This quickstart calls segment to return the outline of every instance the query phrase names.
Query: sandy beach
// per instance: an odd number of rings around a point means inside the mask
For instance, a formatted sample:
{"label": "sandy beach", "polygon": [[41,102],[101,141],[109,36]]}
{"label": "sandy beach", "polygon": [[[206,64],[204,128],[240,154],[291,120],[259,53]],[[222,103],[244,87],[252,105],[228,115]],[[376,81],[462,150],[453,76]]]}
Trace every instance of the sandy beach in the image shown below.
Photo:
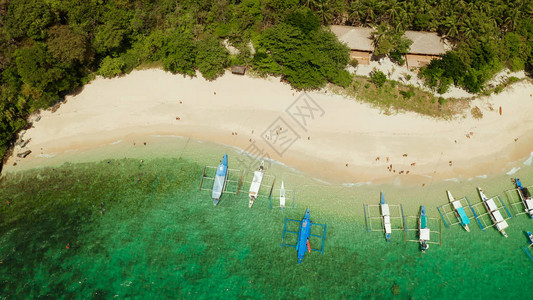
{"label": "sandy beach", "polygon": [[[54,112],[48,110],[40,113],[40,120],[33,123],[34,127],[24,132],[22,140],[32,139],[23,149],[18,145],[4,167],[4,172],[20,170],[47,160],[51,156],[58,157],[74,150],[83,151],[121,140],[125,143],[140,145],[145,137],[153,135],[176,135],[238,147],[256,156],[270,158],[323,179],[334,179],[345,182],[391,182],[399,180],[403,182],[424,182],[431,178],[435,180],[470,177],[504,172],[529,155],[533,149],[533,85],[526,81],[516,84],[499,94],[472,101],[472,107],[478,106],[484,114],[482,119],[474,119],[469,112],[450,121],[433,119],[410,112],[386,115],[366,104],[324,90],[305,93],[292,89],[277,78],[262,79],[228,74],[210,83],[201,77],[191,78],[152,69],[133,72],[127,76],[111,79],[98,78],[84,87],[79,94],[70,97]],[[28,150],[33,151],[25,158],[18,158],[16,154]]]}

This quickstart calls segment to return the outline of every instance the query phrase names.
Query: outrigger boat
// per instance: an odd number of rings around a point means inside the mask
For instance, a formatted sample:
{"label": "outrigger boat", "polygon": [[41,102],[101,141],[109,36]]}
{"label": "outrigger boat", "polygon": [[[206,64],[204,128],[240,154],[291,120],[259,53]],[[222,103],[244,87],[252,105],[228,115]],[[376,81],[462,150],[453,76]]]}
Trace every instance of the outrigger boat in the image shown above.
{"label": "outrigger boat", "polygon": [[[437,244],[442,246],[442,232],[441,219],[428,217],[425,206],[421,206],[421,208],[418,216],[407,216],[408,223],[410,219],[416,219],[417,227],[411,226],[413,227],[408,228],[407,223],[405,228],[404,239],[405,242],[415,242],[420,244],[420,249],[423,254],[429,248],[429,244]],[[430,229],[430,222],[435,222],[436,220],[438,223],[438,231]],[[408,232],[416,232],[416,239],[407,239]],[[438,234],[439,242],[431,241],[430,238],[431,233],[435,235]]]}
{"label": "outrigger boat", "polygon": [[[296,248],[297,252],[297,258],[300,265],[305,255],[306,249],[308,252],[315,251],[319,251],[322,255],[324,251],[326,232],[327,228],[327,224],[323,224],[313,223],[310,220],[310,212],[308,207],[304,217],[301,221],[286,218],[283,230],[281,247],[286,246],[292,247]],[[285,237],[286,233],[298,234],[297,245],[285,244]],[[310,237],[314,237],[322,239],[322,244],[320,249],[315,249],[311,248]],[[298,232],[294,231],[289,231],[287,228],[287,221],[295,222],[300,224]],[[319,226],[323,227],[323,235],[318,235],[312,234],[311,231],[312,226]]]}
{"label": "outrigger boat", "polygon": [[263,179],[264,171],[263,173],[264,167],[264,161],[262,161],[260,165],[259,170],[254,172],[254,176],[249,190],[249,198],[250,196],[249,204],[249,208],[253,207],[254,202],[258,195],[260,187],[261,187],[261,183]]}
{"label": "outrigger boat", "polygon": [[283,212],[285,205],[286,199],[286,195],[284,186],[284,182],[282,180],[280,191],[280,205],[282,212]]}
{"label": "outrigger boat", "polygon": [[380,203],[381,216],[383,220],[383,227],[385,235],[387,242],[390,242],[392,230],[391,223],[391,218],[389,206],[385,201],[384,195],[381,191],[380,196],[381,196]]}
{"label": "outrigger boat", "polygon": [[482,189],[478,187],[478,192],[488,212],[490,217],[497,229],[499,231],[507,238],[508,236],[505,231],[505,229],[509,227],[508,223],[506,221],[503,217],[498,209],[498,207],[494,201],[493,199],[489,199],[484,193]]}
{"label": "outrigger boat", "polygon": [[[295,190],[287,189],[284,184],[284,182],[282,179],[280,189],[271,189],[270,196],[269,195],[270,208],[281,208],[281,212],[283,213],[285,209],[291,209],[295,208]],[[263,185],[268,186],[268,184],[264,182],[268,180],[268,174],[265,174],[265,178],[263,180]],[[279,200],[279,206],[277,205]]]}
{"label": "outrigger boat", "polygon": [[242,172],[240,170],[228,168],[228,156],[226,153],[217,167],[211,166],[205,166],[203,170],[199,188],[200,191],[210,191],[214,206],[216,206],[219,202],[223,194],[238,194],[243,180]]}
{"label": "outrigger boat", "polygon": [[[390,243],[392,231],[397,230],[405,230],[405,219],[402,205],[388,204],[385,200],[384,193],[380,191],[380,199],[379,204],[363,204],[365,220],[367,231],[378,231],[384,233],[386,241]],[[379,229],[376,223],[379,219]]]}
{"label": "outrigger boat", "polygon": [[533,200],[530,192],[527,187],[523,187],[521,182],[519,178],[515,178],[515,184],[519,195],[522,202],[523,203],[525,212],[532,218],[533,218]]}
{"label": "outrigger boat", "polygon": [[426,253],[425,252],[429,247],[430,235],[430,231],[428,221],[428,219],[426,215],[425,207],[423,205],[421,208],[419,222],[419,240],[421,247],[421,249],[422,253]]}
{"label": "outrigger boat", "polygon": [[217,168],[216,174],[214,180],[213,186],[212,193],[213,204],[216,206],[219,202],[223,192],[226,183],[228,172],[228,159],[227,154],[225,154],[221,163]]}
{"label": "outrigger boat", "polygon": [[468,224],[470,223],[470,220],[466,214],[463,207],[462,206],[460,201],[456,201],[454,197],[452,195],[450,191],[447,191],[447,195],[450,202],[453,206],[455,214],[461,225],[467,232],[470,232]]}

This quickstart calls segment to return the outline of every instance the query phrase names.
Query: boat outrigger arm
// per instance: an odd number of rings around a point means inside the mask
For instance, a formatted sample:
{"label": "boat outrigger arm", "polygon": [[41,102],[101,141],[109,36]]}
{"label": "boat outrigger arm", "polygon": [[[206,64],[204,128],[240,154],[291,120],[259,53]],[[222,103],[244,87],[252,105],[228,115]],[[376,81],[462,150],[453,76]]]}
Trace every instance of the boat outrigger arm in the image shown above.
{"label": "boat outrigger arm", "polygon": [[213,204],[216,206],[219,202],[225,187],[226,182],[228,173],[228,159],[227,154],[225,154],[221,163],[217,168],[216,173],[214,180],[213,186],[212,193]]}
{"label": "boat outrigger arm", "polygon": [[254,176],[250,187],[249,194],[250,199],[249,202],[249,208],[253,207],[254,202],[258,195],[262,180],[263,180],[264,170],[264,160],[263,162],[262,160],[260,165],[259,170],[254,172]]}

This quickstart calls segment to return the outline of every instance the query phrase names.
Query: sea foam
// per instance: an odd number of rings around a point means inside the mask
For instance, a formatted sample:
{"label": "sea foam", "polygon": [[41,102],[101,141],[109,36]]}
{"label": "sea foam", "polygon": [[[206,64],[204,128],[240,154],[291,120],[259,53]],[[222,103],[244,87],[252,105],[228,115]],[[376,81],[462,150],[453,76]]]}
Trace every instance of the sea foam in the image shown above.
{"label": "sea foam", "polygon": [[359,187],[367,185],[371,185],[373,183],[370,181],[366,182],[362,182],[350,183],[343,183],[342,185],[346,187]]}
{"label": "sea foam", "polygon": [[516,167],[512,168],[509,172],[505,173],[508,175],[512,175],[519,171],[520,169],[520,167]]}
{"label": "sea foam", "polygon": [[457,178],[451,178],[443,180],[446,181],[459,182],[459,179]]}
{"label": "sea foam", "polygon": [[52,158],[56,156],[56,154],[39,154],[35,157],[50,158]]}
{"label": "sea foam", "polygon": [[523,164],[527,166],[531,166],[533,163],[533,152],[531,152],[529,157]]}

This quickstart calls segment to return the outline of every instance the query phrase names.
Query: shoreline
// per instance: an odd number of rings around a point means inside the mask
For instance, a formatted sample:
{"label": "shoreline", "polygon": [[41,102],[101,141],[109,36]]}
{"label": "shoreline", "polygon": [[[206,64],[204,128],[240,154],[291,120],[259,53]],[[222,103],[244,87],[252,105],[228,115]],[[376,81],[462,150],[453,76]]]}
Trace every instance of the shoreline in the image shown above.
{"label": "shoreline", "polygon": [[[4,172],[16,171],[46,158],[37,156],[61,155],[73,151],[81,152],[121,140],[125,143],[141,142],[146,136],[161,135],[181,136],[235,147],[276,160],[292,168],[311,174],[319,174],[317,178],[339,182],[404,182],[421,183],[433,179],[465,178],[506,172],[533,152],[533,123],[528,121],[533,112],[532,83],[523,82],[497,95],[472,101],[472,106],[479,106],[485,116],[480,121],[468,116],[449,121],[433,119],[408,112],[388,116],[367,104],[322,90],[317,92],[300,93],[273,78],[261,79],[227,74],[215,81],[209,82],[200,77],[186,78],[155,69],[131,72],[128,76],[112,79],[97,79],[85,86],[81,93],[70,97],[53,113],[49,110],[40,113],[41,119],[24,133],[23,139],[32,141],[23,149],[17,146],[4,166]],[[15,155],[27,149],[33,152],[22,160]],[[499,115],[499,106],[504,114]]]}

